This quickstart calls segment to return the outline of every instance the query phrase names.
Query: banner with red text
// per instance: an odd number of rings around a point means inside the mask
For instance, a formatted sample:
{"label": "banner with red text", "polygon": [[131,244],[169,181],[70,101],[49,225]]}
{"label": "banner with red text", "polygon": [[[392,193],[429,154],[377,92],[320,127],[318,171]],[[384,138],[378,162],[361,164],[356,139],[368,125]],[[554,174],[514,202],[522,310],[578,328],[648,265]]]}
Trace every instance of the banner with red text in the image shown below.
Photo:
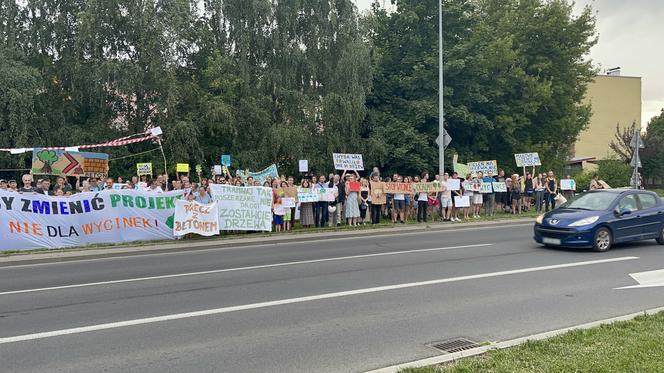
{"label": "banner with red text", "polygon": [[20,250],[40,248],[52,249],[106,243],[118,243],[136,241],[174,239],[173,228],[173,220],[176,200],[182,198],[182,191],[156,194],[129,190],[110,190],[97,193],[82,193],[67,197],[57,197],[38,194],[24,194],[12,192],[0,191],[0,250]]}

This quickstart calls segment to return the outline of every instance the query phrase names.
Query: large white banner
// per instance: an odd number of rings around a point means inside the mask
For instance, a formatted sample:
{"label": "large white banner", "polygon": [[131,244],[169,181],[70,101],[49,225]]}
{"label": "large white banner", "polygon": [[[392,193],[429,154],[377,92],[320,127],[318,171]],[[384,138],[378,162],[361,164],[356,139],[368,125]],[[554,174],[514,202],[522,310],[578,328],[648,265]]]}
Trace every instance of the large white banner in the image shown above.
{"label": "large white banner", "polygon": [[219,184],[211,184],[210,188],[213,199],[218,203],[220,229],[234,231],[271,231],[272,227],[272,189],[265,187],[241,187]]}
{"label": "large white banner", "polygon": [[20,250],[40,248],[52,249],[104,243],[118,243],[134,241],[173,239],[173,218],[176,200],[182,198],[182,192],[172,192],[156,194],[131,190],[112,190],[95,193],[82,193],[67,197],[56,197],[37,194],[24,194],[12,192],[0,191],[0,250]]}
{"label": "large white banner", "polygon": [[216,202],[209,204],[201,204],[195,201],[188,201],[178,200],[176,203],[173,231],[175,236],[182,236],[189,233],[193,233],[204,236],[209,236],[218,235],[220,231],[219,226],[219,216]]}

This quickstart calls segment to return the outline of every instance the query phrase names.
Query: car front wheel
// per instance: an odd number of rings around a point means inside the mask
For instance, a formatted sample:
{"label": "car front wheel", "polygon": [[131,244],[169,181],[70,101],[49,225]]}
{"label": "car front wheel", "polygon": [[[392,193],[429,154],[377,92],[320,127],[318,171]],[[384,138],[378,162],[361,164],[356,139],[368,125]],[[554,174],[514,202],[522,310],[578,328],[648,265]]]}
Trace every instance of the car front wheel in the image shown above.
{"label": "car front wheel", "polygon": [[664,224],[660,229],[660,233],[658,238],[656,240],[658,244],[663,245],[664,245]]}
{"label": "car front wheel", "polygon": [[603,227],[598,229],[595,233],[593,243],[593,250],[599,252],[604,252],[608,250],[611,246],[612,242],[612,238],[611,233],[608,228]]}

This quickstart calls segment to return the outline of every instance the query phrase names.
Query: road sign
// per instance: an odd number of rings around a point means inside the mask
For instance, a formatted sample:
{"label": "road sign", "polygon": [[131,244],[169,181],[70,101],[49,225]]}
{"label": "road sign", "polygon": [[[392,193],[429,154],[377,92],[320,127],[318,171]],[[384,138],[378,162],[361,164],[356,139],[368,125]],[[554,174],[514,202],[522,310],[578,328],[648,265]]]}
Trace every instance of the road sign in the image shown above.
{"label": "road sign", "polygon": [[[444,130],[443,135],[444,139],[443,146],[446,149],[452,140],[451,136],[449,134],[446,130]],[[439,135],[436,140],[436,142],[440,147],[440,135]]]}

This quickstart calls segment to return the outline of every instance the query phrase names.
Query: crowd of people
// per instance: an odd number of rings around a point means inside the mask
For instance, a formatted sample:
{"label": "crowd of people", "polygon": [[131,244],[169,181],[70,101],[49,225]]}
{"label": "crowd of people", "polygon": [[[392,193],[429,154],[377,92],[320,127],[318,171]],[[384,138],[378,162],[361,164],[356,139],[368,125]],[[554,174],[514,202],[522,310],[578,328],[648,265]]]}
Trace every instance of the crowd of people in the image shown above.
{"label": "crowd of people", "polygon": [[[557,203],[573,197],[574,190],[560,191],[560,185],[553,172],[516,174],[507,177],[502,169],[496,174],[467,174],[464,178],[456,173],[430,176],[427,172],[413,176],[394,175],[384,177],[375,167],[365,179],[356,171],[320,175],[307,175],[296,181],[293,176],[271,177],[259,182],[250,176],[245,179],[235,176],[213,174],[211,178],[199,177],[198,182],[192,182],[188,175],[180,175],[172,179],[165,175],[124,178],[87,179],[73,178],[74,184],[70,184],[68,178],[59,176],[52,185],[49,176],[35,180],[31,174],[22,175],[20,186],[15,180],[0,180],[0,189],[22,193],[34,193],[65,197],[77,193],[124,189],[131,190],[141,190],[147,193],[159,193],[182,190],[186,199],[205,204],[211,203],[210,185],[214,183],[238,186],[260,186],[273,188],[273,224],[276,231],[292,231],[299,214],[299,222],[304,228],[349,225],[379,224],[383,218],[396,224],[412,219],[422,222],[437,220],[454,222],[479,218],[483,214],[489,218],[497,212],[513,214],[521,214],[532,209],[540,213],[555,208]],[[431,193],[421,192],[413,195],[406,193],[394,193],[386,194],[383,202],[372,201],[372,182],[416,183],[428,181],[442,183],[441,192]],[[334,197],[325,201],[300,203],[296,207],[284,206],[286,191],[306,188],[325,189]],[[480,181],[484,183],[505,182],[506,191],[483,193],[466,189],[450,190],[445,186],[450,179],[459,179],[462,186],[462,181]],[[455,197],[468,196],[470,207],[457,207]],[[594,176],[589,189],[598,189],[602,187]],[[351,191],[350,183],[360,182],[360,190]]]}

